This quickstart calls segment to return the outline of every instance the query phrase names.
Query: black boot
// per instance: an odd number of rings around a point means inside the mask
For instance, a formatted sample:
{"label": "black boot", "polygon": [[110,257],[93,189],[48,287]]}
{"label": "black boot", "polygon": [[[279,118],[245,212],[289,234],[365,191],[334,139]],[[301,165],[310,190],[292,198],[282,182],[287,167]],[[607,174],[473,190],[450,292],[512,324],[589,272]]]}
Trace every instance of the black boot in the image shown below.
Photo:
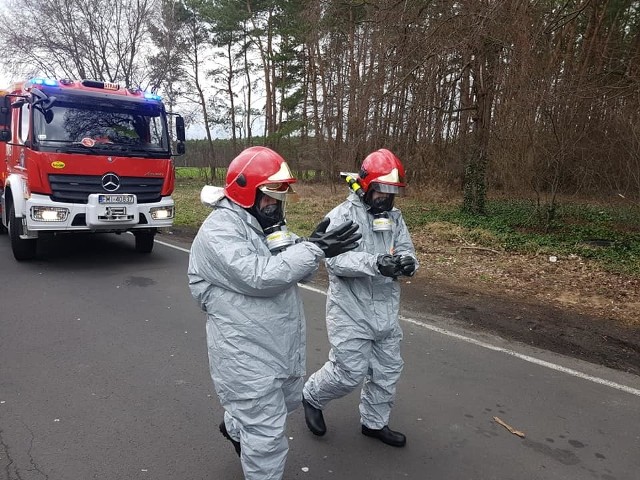
{"label": "black boot", "polygon": [[229,434],[226,428],[225,422],[224,421],[220,424],[219,429],[223,436],[230,441],[233,445],[238,456],[240,457],[241,455],[241,446],[240,442],[234,440]]}
{"label": "black boot", "polygon": [[314,407],[310,404],[303,398],[302,402],[304,409],[306,423],[308,427],[312,433],[318,436],[323,436],[326,432],[326,426],[324,421],[323,414],[321,410]]}
{"label": "black boot", "polygon": [[406,443],[406,438],[404,434],[392,430],[387,426],[385,426],[381,429],[371,429],[362,424],[362,434],[371,437],[376,438],[388,445],[396,447],[404,447]]}

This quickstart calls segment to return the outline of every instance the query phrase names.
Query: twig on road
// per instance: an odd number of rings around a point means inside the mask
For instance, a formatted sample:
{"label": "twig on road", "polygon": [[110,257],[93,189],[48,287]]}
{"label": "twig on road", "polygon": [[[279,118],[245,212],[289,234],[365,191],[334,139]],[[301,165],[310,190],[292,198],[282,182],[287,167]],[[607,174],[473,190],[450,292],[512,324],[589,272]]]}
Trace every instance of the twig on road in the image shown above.
{"label": "twig on road", "polygon": [[498,417],[494,416],[493,418],[496,422],[504,427],[513,434],[523,438],[525,437],[525,434],[522,432],[513,428],[513,427],[506,423]]}

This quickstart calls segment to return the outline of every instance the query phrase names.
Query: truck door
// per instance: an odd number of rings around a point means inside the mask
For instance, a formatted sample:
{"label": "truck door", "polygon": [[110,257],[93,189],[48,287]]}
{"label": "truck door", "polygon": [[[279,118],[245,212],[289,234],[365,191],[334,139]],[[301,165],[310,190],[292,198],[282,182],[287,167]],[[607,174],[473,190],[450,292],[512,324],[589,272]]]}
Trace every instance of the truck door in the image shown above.
{"label": "truck door", "polygon": [[[12,116],[12,122],[15,127],[12,135],[15,146],[8,146],[7,159],[9,172],[15,172],[20,167],[26,167],[25,157],[27,154],[27,150],[25,144],[29,138],[30,126],[29,114],[30,112],[30,105],[26,102],[19,108],[13,109]],[[22,171],[22,172],[25,176],[26,172]]]}

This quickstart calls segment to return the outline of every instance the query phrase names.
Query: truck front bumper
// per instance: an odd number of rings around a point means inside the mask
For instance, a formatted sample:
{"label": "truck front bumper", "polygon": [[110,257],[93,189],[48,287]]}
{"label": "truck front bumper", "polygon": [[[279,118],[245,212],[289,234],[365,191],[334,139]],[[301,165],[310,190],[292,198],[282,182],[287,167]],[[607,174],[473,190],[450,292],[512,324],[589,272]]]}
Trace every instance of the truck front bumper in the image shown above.
{"label": "truck front bumper", "polygon": [[25,217],[22,222],[26,229],[27,237],[37,236],[37,232],[62,232],[81,231],[104,232],[118,232],[131,231],[139,229],[154,229],[172,226],[175,208],[174,200],[170,196],[164,197],[158,202],[142,204],[138,204],[134,195],[111,195],[93,194],[89,196],[88,204],[81,204],[54,202],[47,195],[33,194],[26,202]]}

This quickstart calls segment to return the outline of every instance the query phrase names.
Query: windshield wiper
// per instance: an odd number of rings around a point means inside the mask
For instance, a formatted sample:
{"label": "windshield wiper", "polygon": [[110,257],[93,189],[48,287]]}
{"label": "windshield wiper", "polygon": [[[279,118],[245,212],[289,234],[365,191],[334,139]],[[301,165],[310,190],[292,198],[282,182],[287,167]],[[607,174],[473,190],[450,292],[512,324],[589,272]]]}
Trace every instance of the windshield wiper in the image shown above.
{"label": "windshield wiper", "polygon": [[127,151],[127,147],[122,145],[113,144],[107,143],[97,143],[92,146],[86,145],[80,142],[72,142],[60,148],[61,152],[70,153],[82,152],[80,153],[90,152],[94,153],[115,152],[113,151],[122,152]]}
{"label": "windshield wiper", "polygon": [[57,149],[62,153],[86,153],[99,154],[112,153],[116,152],[121,155],[137,156],[141,157],[152,158],[164,152],[155,150],[150,150],[144,147],[137,147],[129,145],[115,144],[108,143],[102,144],[96,144],[92,146],[85,145],[80,142],[73,142],[59,148]]}
{"label": "windshield wiper", "polygon": [[58,150],[64,153],[71,153],[91,151],[92,152],[95,150],[94,147],[90,147],[79,142],[74,142],[61,146]]}
{"label": "windshield wiper", "polygon": [[145,147],[137,146],[139,147],[133,146],[128,146],[124,148],[126,152],[134,153],[136,156],[149,157],[154,157],[158,155],[164,152],[156,149],[150,149]]}

